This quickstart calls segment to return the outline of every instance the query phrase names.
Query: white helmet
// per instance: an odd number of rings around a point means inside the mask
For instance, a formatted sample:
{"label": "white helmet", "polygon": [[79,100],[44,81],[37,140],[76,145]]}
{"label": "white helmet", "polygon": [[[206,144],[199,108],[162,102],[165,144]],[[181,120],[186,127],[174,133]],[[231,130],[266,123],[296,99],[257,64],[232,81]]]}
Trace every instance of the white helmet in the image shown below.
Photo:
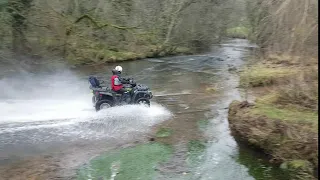
{"label": "white helmet", "polygon": [[117,71],[122,72],[122,67],[120,66],[116,66],[115,69]]}

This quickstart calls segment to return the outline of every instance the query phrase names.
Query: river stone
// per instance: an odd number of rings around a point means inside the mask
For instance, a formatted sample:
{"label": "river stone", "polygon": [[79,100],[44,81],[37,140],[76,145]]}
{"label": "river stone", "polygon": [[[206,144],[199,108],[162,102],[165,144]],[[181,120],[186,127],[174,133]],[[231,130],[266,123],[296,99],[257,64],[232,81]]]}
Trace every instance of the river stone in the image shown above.
{"label": "river stone", "polygon": [[228,71],[236,71],[238,69],[235,67],[232,67],[228,68]]}

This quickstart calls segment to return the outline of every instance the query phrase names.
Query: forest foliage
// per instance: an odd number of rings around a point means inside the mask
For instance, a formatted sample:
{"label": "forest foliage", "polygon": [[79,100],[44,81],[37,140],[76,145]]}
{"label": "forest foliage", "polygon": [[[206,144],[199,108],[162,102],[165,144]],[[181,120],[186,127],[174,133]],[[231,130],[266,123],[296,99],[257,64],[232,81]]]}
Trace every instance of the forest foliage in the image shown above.
{"label": "forest foliage", "polygon": [[82,64],[101,63],[113,61],[170,55],[180,53],[192,53],[209,50],[212,43],[216,43],[225,37],[247,38],[258,44],[266,54],[293,54],[318,56],[318,0],[282,0],[278,1],[270,0],[156,0],[61,0],[54,1],[46,0],[0,0],[0,57],[4,58],[9,53],[16,55],[31,55],[32,58],[54,56],[62,57],[73,64]]}
{"label": "forest foliage", "polygon": [[234,7],[232,0],[205,0],[201,1],[191,0],[93,0],[89,1],[83,0],[59,0],[55,1],[43,0],[0,0],[0,22],[1,26],[0,35],[1,44],[0,48],[1,52],[9,50],[15,54],[31,55],[35,57],[52,56],[60,56],[75,64],[86,64],[149,57],[153,57],[173,54],[181,52],[195,52],[208,50],[213,42],[219,41],[225,33],[230,20],[229,15]]}

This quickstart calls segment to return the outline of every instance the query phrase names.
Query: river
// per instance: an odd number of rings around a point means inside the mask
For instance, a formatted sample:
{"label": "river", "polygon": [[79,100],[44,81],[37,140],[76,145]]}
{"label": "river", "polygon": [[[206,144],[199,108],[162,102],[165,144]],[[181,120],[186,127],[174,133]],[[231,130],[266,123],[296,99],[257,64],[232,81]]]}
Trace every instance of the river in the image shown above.
{"label": "river", "polygon": [[[118,63],[123,67],[124,75],[132,77],[139,83],[148,85],[155,95],[150,108],[137,106],[129,106],[117,107],[96,113],[91,103],[91,96],[88,86],[87,77],[92,74],[108,82],[111,74],[111,70],[116,64],[85,67],[74,70],[61,69],[56,71],[31,73],[24,72],[13,76],[0,79],[1,90],[0,115],[0,179],[20,179],[36,177],[40,179],[68,179],[73,177],[76,169],[93,157],[114,148],[123,148],[131,145],[145,143],[154,135],[155,128],[159,126],[170,127],[174,132],[171,137],[161,141],[173,144],[175,151],[170,161],[163,167],[162,174],[156,179],[185,179],[180,174],[184,172],[192,172],[191,179],[212,179],[219,180],[244,179],[280,179],[279,170],[266,163],[263,157],[238,144],[230,134],[227,117],[228,107],[232,100],[241,100],[241,91],[237,88],[239,79],[236,72],[252,54],[252,50],[255,46],[245,40],[233,39],[212,47],[211,52],[199,55],[195,55],[148,59]],[[202,156],[203,162],[196,167],[190,168],[184,164],[185,159],[181,158],[187,142],[194,139],[206,139],[206,148]],[[204,130],[199,129],[197,124],[198,120],[205,120],[207,124]]]}

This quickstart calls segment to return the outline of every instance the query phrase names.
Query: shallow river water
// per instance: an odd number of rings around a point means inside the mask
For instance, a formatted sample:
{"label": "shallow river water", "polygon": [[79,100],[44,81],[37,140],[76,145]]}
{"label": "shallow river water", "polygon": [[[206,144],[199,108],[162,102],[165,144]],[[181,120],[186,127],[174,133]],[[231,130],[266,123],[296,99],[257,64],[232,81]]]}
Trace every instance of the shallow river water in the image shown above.
{"label": "shallow river water", "polygon": [[[67,179],[73,176],[76,169],[93,157],[109,149],[126,147],[126,144],[136,144],[145,142],[154,132],[155,127],[160,126],[168,127],[174,131],[174,135],[165,141],[174,145],[175,153],[162,172],[156,179],[207,179],[220,180],[283,179],[279,170],[266,163],[263,157],[244,147],[239,145],[230,134],[227,117],[228,111],[227,107],[234,100],[241,100],[240,90],[237,88],[239,79],[236,72],[252,54],[252,50],[255,46],[245,40],[233,39],[213,47],[211,52],[199,55],[181,56],[118,63],[124,68],[124,75],[132,77],[139,83],[148,85],[155,96],[149,108],[137,106],[129,106],[117,107],[96,113],[91,103],[91,96],[87,80],[88,75],[93,75],[108,82],[113,65],[106,65],[87,67],[75,70],[60,70],[56,72],[23,73],[12,77],[7,77],[0,80],[1,87],[0,92],[0,179],[22,179],[36,177],[40,179]],[[184,166],[184,159],[178,154],[184,150],[186,142],[195,139],[205,139],[207,143],[205,151],[201,157],[203,162],[192,168]],[[204,130],[199,129],[197,123],[200,119],[208,123]],[[183,172],[188,172],[191,176],[182,176]]]}

